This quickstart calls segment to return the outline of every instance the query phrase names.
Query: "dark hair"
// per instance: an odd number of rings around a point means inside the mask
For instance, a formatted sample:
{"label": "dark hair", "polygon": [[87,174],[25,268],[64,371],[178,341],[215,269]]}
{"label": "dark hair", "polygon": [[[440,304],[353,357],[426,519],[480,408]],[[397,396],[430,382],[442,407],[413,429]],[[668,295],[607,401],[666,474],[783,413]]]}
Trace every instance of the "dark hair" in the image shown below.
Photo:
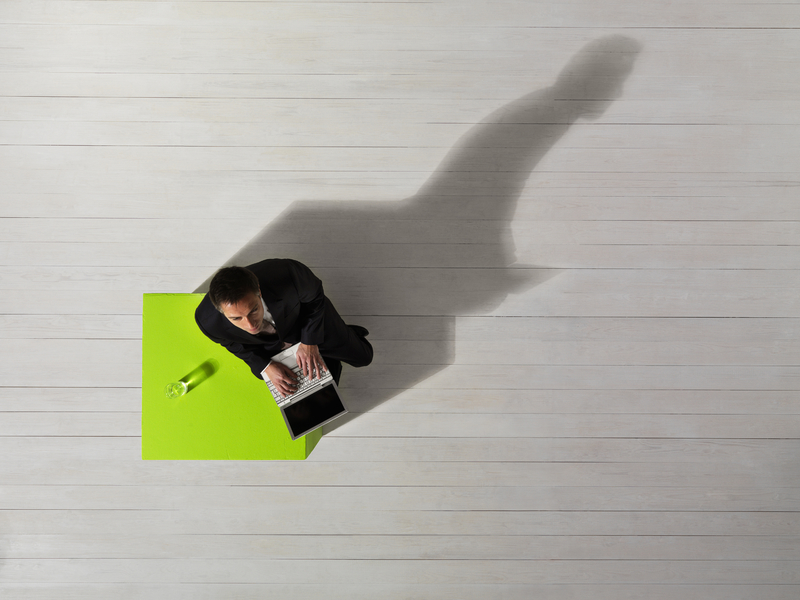
{"label": "dark hair", "polygon": [[232,266],[221,268],[213,277],[209,286],[208,297],[217,310],[221,311],[222,304],[236,304],[251,292],[258,294],[260,290],[258,279],[254,273],[243,267]]}

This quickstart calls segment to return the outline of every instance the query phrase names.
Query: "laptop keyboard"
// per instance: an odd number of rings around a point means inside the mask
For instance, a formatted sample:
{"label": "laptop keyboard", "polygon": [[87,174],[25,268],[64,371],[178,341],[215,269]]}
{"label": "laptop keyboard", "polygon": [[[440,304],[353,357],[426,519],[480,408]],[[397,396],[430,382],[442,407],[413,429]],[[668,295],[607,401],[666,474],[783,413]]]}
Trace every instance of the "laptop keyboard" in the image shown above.
{"label": "laptop keyboard", "polygon": [[266,382],[278,406],[283,406],[289,403],[296,397],[304,392],[323,385],[329,382],[331,378],[329,373],[324,373],[322,378],[310,378],[303,375],[299,367],[292,369],[297,379],[297,383],[298,387],[294,393],[282,397],[271,381]]}

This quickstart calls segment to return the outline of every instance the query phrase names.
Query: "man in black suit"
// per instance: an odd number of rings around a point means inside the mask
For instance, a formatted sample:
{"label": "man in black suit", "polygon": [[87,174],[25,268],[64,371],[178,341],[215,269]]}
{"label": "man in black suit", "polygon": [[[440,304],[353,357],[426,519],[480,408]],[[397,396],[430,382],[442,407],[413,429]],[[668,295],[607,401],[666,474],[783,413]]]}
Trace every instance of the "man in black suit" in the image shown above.
{"label": "man in black suit", "polygon": [[306,377],[320,376],[326,365],[338,384],[342,361],[356,367],[366,366],[372,361],[373,348],[366,338],[368,332],[364,327],[346,325],[324,293],[321,281],[302,263],[289,259],[268,259],[246,267],[226,267],[218,271],[211,280],[209,291],[196,310],[195,316],[198,326],[206,336],[246,362],[257,378],[267,377],[283,395],[292,393],[296,387],[296,378],[290,369],[281,363],[271,361],[270,357],[299,342],[297,362]]}

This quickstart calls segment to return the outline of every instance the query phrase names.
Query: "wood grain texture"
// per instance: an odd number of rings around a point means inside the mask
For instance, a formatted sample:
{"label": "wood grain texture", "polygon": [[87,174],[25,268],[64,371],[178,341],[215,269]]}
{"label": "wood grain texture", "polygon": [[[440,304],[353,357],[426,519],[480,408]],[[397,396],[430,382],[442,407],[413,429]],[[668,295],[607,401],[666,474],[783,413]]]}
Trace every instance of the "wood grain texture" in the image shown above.
{"label": "wood grain texture", "polygon": [[[303,598],[308,593],[326,593],[332,586],[324,584],[302,586],[279,584],[242,584],[234,587],[219,584],[175,585],[112,584],[92,586],[89,598],[100,598],[112,595],[137,595],[160,599],[165,598],[215,598],[234,593],[239,599],[254,600],[271,594],[292,600]],[[599,600],[634,599],[645,593],[656,600],[672,600],[685,597],[689,594],[696,598],[747,600],[753,593],[766,600],[791,600],[793,591],[791,586],[769,585],[686,585],[654,585],[609,584],[598,587],[604,588],[596,596]],[[406,598],[430,591],[443,600],[476,600],[485,597],[485,586],[449,584],[350,585],[341,584],[328,597],[335,599],[366,599],[377,596]],[[494,584],[491,588],[510,600],[524,600],[532,597],[573,598],[585,590],[584,584],[544,585]],[[10,589],[23,594],[19,598],[80,598],[80,586],[66,584],[56,585],[14,586]]]}
{"label": "wood grain texture", "polygon": [[[24,600],[146,600],[395,599],[795,600],[800,590],[799,350],[800,270],[798,4],[768,2],[481,0],[426,2],[120,1],[6,0],[0,11],[0,596]],[[291,256],[309,264],[346,320],[369,328],[377,359],[367,370],[345,369],[341,385],[353,414],[333,424],[306,462],[141,461],[141,294],[203,290],[208,277],[223,263],[252,262],[268,256]]]}
{"label": "wood grain texture", "polygon": [[[487,587],[508,600],[527,600],[532,597],[543,597],[568,600],[586,592],[586,584],[526,584],[494,583],[499,578],[503,578],[505,572],[498,572],[493,564],[497,576],[492,579],[493,583],[481,585],[422,581],[416,584],[335,584],[328,583],[300,585],[296,584],[242,583],[234,585],[212,582],[206,583],[156,584],[128,583],[83,585],[74,583],[50,584],[10,584],[7,589],[23,600],[39,600],[47,598],[88,599],[94,600],[114,596],[144,597],[157,599],[202,600],[219,598],[235,594],[237,599],[256,600],[272,595],[293,600],[305,598],[309,594],[324,594],[333,600],[365,600],[376,597],[408,598],[430,593],[443,600],[479,600],[485,597]],[[604,583],[590,586],[598,590],[594,597],[600,600],[634,600],[644,595],[655,600],[679,600],[687,597],[714,600],[749,600],[754,595],[765,600],[794,600],[794,585],[762,584],[624,584]],[[406,577],[417,580],[415,565],[402,564]],[[309,566],[306,562],[298,567],[308,572]],[[129,568],[139,570],[139,564],[134,563]]]}
{"label": "wood grain texture", "polygon": [[12,517],[10,533],[23,536],[64,536],[61,541],[68,544],[71,536],[82,536],[94,525],[106,535],[126,535],[135,529],[138,536],[157,535],[342,535],[400,536],[405,535],[459,535],[466,531],[475,536],[505,535],[510,536],[724,536],[796,536],[800,530],[800,516],[790,512],[690,512],[665,511],[639,512],[613,511],[467,511],[415,510],[369,511],[317,509],[308,513],[285,507],[241,507],[233,514],[206,508],[186,507],[180,510],[53,510],[49,511],[23,510],[5,511],[4,516]]}
{"label": "wood grain texture", "polygon": [[51,485],[6,485],[1,491],[0,510],[113,510],[180,510],[195,503],[200,495],[205,507],[218,511],[231,511],[248,506],[291,506],[296,510],[311,512],[323,503],[331,510],[369,511],[378,506],[383,510],[413,510],[532,511],[640,511],[717,512],[721,511],[800,512],[800,487],[771,487],[767,489],[750,487],[650,487],[630,485],[615,487],[568,486],[563,487],[514,486],[510,487],[464,486],[424,487],[394,486],[339,487],[333,484],[318,486],[227,486],[194,484],[185,486]]}

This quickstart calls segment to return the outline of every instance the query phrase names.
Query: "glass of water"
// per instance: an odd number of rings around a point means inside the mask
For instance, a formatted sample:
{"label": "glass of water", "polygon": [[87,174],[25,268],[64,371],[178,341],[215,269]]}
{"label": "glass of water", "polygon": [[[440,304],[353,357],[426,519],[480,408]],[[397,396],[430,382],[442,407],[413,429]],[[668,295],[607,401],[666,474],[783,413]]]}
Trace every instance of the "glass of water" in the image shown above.
{"label": "glass of water", "polygon": [[165,393],[166,397],[171,399],[178,398],[184,395],[188,390],[187,384],[183,381],[179,381],[172,383],[168,384],[165,388]]}

